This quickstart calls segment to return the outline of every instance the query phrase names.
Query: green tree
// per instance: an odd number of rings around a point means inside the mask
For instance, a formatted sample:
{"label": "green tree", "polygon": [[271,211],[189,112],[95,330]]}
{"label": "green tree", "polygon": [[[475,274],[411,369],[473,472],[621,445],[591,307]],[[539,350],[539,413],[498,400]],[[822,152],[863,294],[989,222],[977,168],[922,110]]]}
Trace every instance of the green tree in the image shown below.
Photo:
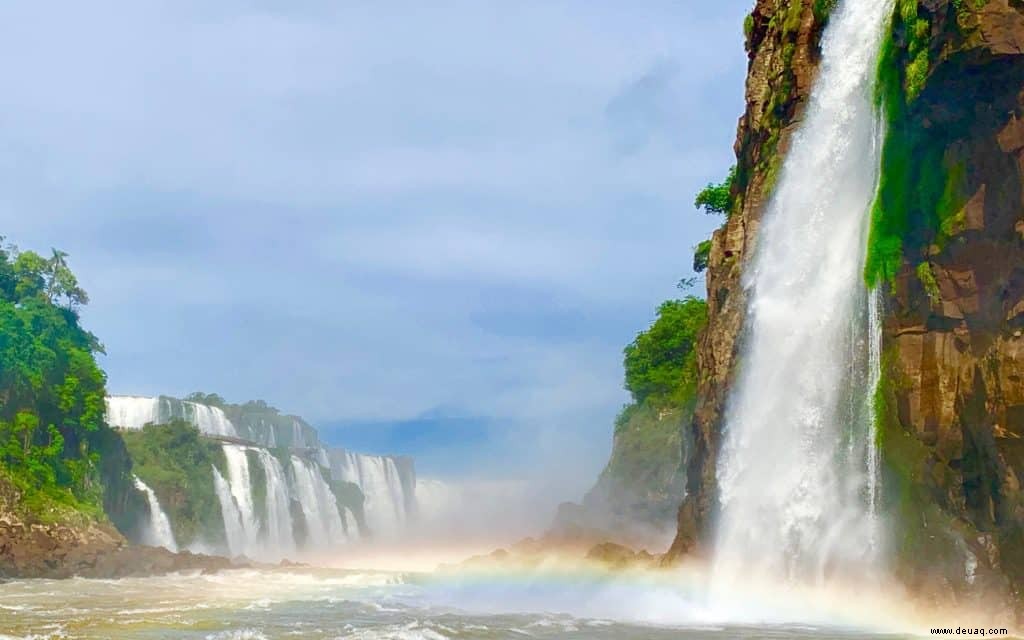
{"label": "green tree", "polygon": [[103,494],[99,457],[105,446],[117,446],[119,440],[108,439],[104,419],[105,377],[94,356],[103,350],[97,338],[80,326],[78,308],[89,300],[68,266],[65,253],[55,250],[49,260],[31,251],[20,252],[10,244],[0,249],[0,468],[28,493],[42,493],[51,498],[98,511]]}
{"label": "green tree", "polygon": [[706,301],[691,296],[681,300],[671,300],[664,303],[658,308],[656,320],[649,329],[638,334],[635,340],[624,349],[625,386],[632,394],[637,405],[649,400],[658,403],[679,401],[693,393],[696,386],[695,348],[699,334],[707,321]]}
{"label": "green tree", "polygon": [[724,214],[728,217],[732,211],[734,203],[732,193],[736,177],[737,168],[735,164],[729,171],[728,175],[724,181],[718,184],[709,183],[703,190],[698,193],[695,199],[695,208],[704,210],[706,214]]}

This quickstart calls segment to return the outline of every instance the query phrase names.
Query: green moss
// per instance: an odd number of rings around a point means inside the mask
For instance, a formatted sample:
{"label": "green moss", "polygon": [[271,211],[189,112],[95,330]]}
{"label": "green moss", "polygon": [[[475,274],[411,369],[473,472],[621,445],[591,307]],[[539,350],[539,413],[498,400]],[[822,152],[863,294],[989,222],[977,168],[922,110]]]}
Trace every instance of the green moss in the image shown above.
{"label": "green moss", "polygon": [[921,249],[934,241],[942,241],[944,231],[952,228],[949,221],[957,215],[966,199],[966,173],[962,159],[958,158],[951,142],[957,133],[950,128],[941,129],[926,128],[924,121],[913,112],[913,103],[921,93],[929,70],[927,21],[918,19],[916,2],[901,0],[879,58],[875,90],[876,102],[886,122],[886,134],[882,149],[879,187],[873,204],[864,279],[870,288],[882,282],[893,283],[908,251]]}
{"label": "green moss", "polygon": [[753,32],[754,24],[754,18],[752,14],[749,14],[744,18],[743,29],[745,39],[749,42],[750,39]]}
{"label": "green moss", "polygon": [[916,270],[917,277],[923,286],[929,298],[933,303],[937,303],[941,301],[941,294],[936,280],[932,271],[930,263],[926,261],[919,264]]}
{"label": "green moss", "polygon": [[832,12],[838,4],[838,0],[814,0],[813,7],[812,7],[815,18],[818,23],[822,24],[826,24]]}

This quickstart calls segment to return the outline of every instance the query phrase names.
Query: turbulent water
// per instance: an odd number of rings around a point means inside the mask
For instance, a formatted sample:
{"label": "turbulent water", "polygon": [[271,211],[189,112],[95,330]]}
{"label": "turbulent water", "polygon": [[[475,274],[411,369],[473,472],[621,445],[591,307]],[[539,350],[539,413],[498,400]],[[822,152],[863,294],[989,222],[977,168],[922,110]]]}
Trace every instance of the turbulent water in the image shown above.
{"label": "turbulent water", "polygon": [[821,66],[804,121],[796,135],[763,221],[754,258],[743,285],[749,289],[748,331],[740,361],[738,384],[729,405],[719,471],[722,511],[717,539],[714,578],[719,589],[727,590],[754,577],[784,583],[822,584],[834,578],[868,578],[878,553],[879,535],[874,513],[877,489],[877,463],[870,406],[877,366],[877,313],[862,278],[870,206],[876,189],[880,147],[880,125],[872,100],[873,79],[885,22],[893,0],[859,0],[840,3],[823,38]]}
{"label": "turbulent water", "polygon": [[0,640],[18,639],[221,640],[332,639],[397,640],[498,639],[589,639],[712,640],[770,638],[778,640],[889,637],[818,626],[740,626],[699,619],[683,590],[667,584],[642,584],[587,577],[558,576],[542,578],[480,576],[463,580],[422,575],[314,570],[266,571],[236,570],[213,575],[184,575],[112,581],[28,581],[0,584]]}

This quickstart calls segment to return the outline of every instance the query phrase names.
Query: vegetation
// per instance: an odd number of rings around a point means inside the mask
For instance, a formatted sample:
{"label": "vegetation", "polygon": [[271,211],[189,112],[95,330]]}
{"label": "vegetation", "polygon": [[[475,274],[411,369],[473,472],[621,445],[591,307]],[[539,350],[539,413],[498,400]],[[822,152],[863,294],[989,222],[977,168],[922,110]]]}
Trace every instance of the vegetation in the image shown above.
{"label": "vegetation", "polygon": [[706,322],[706,301],[691,296],[683,300],[671,300],[664,303],[658,308],[656,320],[650,328],[638,334],[635,340],[624,349],[625,386],[632,394],[635,403],[640,404],[647,402],[657,405],[682,402],[693,395],[696,388],[696,345],[698,336]]}
{"label": "vegetation", "polygon": [[656,320],[649,329],[640,333],[624,351],[625,386],[632,394],[634,401],[625,406],[616,421],[613,452],[608,464],[585,501],[589,504],[600,504],[632,520],[663,523],[670,520],[684,489],[683,427],[692,415],[696,397],[696,347],[698,335],[706,323],[706,302],[693,297],[668,301],[659,306]]}
{"label": "vegetation", "polygon": [[736,178],[737,169],[735,165],[730,169],[726,179],[719,184],[709,183],[696,197],[694,206],[708,214],[722,214],[729,216],[732,212],[734,203],[732,194]]}
{"label": "vegetation", "polygon": [[941,299],[941,294],[930,264],[927,260],[919,264],[916,270],[918,278],[924,288],[926,293],[933,304],[938,303]]}
{"label": "vegetation", "polygon": [[22,492],[25,514],[42,519],[55,516],[60,504],[101,519],[103,502],[124,489],[129,467],[120,439],[104,423],[105,376],[96,363],[95,355],[103,350],[97,338],[80,326],[78,309],[89,301],[66,262],[67,254],[54,250],[49,258],[8,245],[0,247],[0,464],[9,480]]}
{"label": "vegetation", "polygon": [[822,24],[827,22],[832,12],[838,4],[838,0],[814,0],[812,8],[816,21]]}
{"label": "vegetation", "polygon": [[694,251],[693,265],[692,266],[695,273],[702,273],[709,267],[709,260],[712,241],[709,239],[698,244]]}
{"label": "vegetation", "polygon": [[953,231],[966,199],[966,171],[951,142],[958,133],[956,126],[924,129],[913,113],[913,107],[923,88],[929,65],[929,22],[918,17],[916,1],[900,0],[880,56],[876,84],[876,99],[887,124],[885,140],[883,144],[879,187],[871,214],[871,225],[864,278],[871,288],[884,281],[892,284],[907,255],[913,260],[913,250],[933,242],[942,245]]}
{"label": "vegetation", "polygon": [[201,438],[198,429],[189,423],[177,420],[167,425],[147,425],[141,430],[124,432],[123,437],[134,464],[134,473],[153,490],[170,519],[177,542],[184,546],[199,540],[208,544],[217,544],[223,541],[223,521],[210,467],[215,466],[225,474],[226,463],[221,445]]}

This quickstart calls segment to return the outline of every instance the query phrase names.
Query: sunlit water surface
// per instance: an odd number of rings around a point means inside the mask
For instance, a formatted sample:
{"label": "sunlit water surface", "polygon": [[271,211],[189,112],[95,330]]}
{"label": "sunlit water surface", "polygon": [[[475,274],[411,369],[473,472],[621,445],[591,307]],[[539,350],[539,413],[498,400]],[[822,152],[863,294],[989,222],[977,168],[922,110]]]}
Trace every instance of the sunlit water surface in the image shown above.
{"label": "sunlit water surface", "polygon": [[496,576],[476,576],[471,579],[414,574],[309,569],[264,571],[240,570],[211,575],[183,574],[152,578],[113,580],[17,581],[0,585],[0,638],[163,639],[329,639],[340,638],[414,640],[528,638],[722,639],[727,638],[898,638],[830,626],[734,626],[701,621],[699,608],[687,604],[686,594],[665,585],[626,585],[607,578]]}

